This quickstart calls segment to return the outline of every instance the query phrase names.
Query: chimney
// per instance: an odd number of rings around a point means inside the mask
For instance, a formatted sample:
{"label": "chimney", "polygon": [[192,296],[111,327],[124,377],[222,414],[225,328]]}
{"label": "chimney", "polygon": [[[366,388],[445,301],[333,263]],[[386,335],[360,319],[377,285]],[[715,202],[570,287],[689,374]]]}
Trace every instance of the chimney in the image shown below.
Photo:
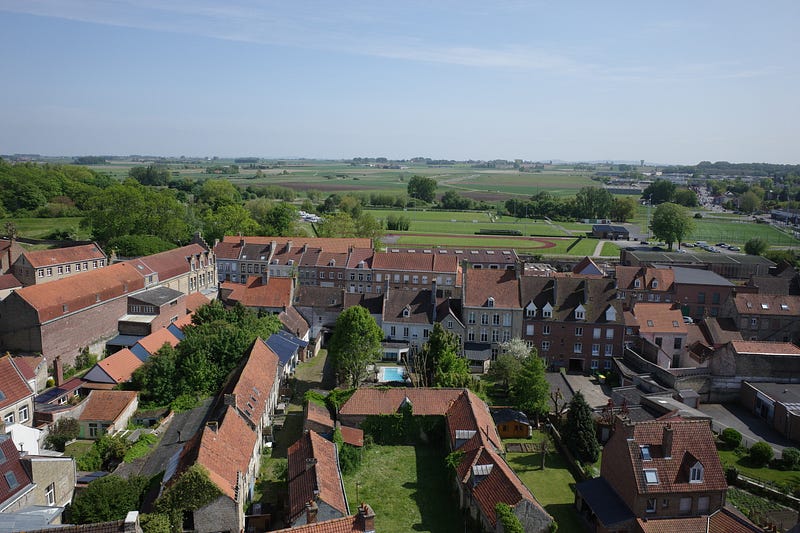
{"label": "chimney", "polygon": [[208,428],[209,428],[216,433],[218,430],[218,422],[216,421],[210,421],[206,424]]}
{"label": "chimney", "polygon": [[224,405],[236,407],[237,404],[236,399],[237,401],[236,394],[224,394]]}
{"label": "chimney", "polygon": [[123,531],[126,533],[131,533],[139,531],[142,531],[139,522],[139,515],[138,511],[129,511],[124,520]]}
{"label": "chimney", "polygon": [[306,523],[309,524],[316,523],[317,519],[318,507],[315,501],[311,501],[307,502],[305,507],[306,511]]}
{"label": "chimney", "polygon": [[375,533],[375,528],[374,524],[375,514],[372,508],[367,504],[362,502],[359,507],[359,519],[364,532],[367,533]]}
{"label": "chimney", "polygon": [[293,244],[292,240],[288,240],[285,248],[286,253],[290,252]]}
{"label": "chimney", "polygon": [[663,431],[662,444],[662,449],[664,458],[671,458],[672,456],[673,433],[673,429],[668,422],[664,427]]}
{"label": "chimney", "polygon": [[307,471],[314,467],[317,463],[317,459],[312,457],[313,458],[306,458],[305,466],[305,470]]}
{"label": "chimney", "polygon": [[304,243],[302,248],[302,252],[304,253],[307,252],[308,248],[308,244],[306,243]]}
{"label": "chimney", "polygon": [[60,356],[56,356],[54,362],[54,375],[55,385],[58,387],[62,385],[64,381],[63,372],[63,364],[61,360]]}

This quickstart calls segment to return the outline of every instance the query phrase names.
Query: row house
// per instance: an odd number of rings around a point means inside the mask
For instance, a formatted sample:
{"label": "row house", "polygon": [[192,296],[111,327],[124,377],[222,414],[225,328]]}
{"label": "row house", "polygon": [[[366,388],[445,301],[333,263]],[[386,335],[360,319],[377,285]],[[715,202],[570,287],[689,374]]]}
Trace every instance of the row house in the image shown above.
{"label": "row house", "polygon": [[413,355],[427,342],[435,324],[440,323],[445,330],[455,335],[461,345],[463,340],[464,328],[453,301],[448,298],[437,297],[436,285],[431,289],[416,291],[393,290],[389,289],[384,293],[380,321],[384,334],[384,338],[391,343],[405,343]]}
{"label": "row house", "polygon": [[738,327],[743,338],[749,340],[785,342],[800,343],[800,296],[792,295],[757,294],[736,294],[723,310],[724,316],[731,318]]}
{"label": "row house", "polygon": [[520,283],[515,270],[467,269],[464,273],[464,293],[462,303],[462,319],[467,333],[464,340],[465,354],[471,366],[480,366],[485,364],[487,360],[494,360],[500,352],[502,343],[521,336],[522,324],[522,307],[520,303]]}
{"label": "row house", "polygon": [[165,471],[163,487],[169,487],[190,467],[197,464],[206,469],[210,480],[220,491],[220,495],[204,506],[186,513],[184,517],[183,529],[204,533],[219,531],[242,531],[246,530],[245,511],[254,498],[256,480],[263,454],[265,428],[271,425],[279,395],[278,358],[262,340],[258,337],[240,365],[233,373],[209,413],[206,423],[193,438],[189,440],[178,454],[177,464]]}
{"label": "row house", "polygon": [[49,282],[106,266],[108,257],[96,243],[89,244],[60,248],[30,251],[26,250],[15,261],[12,268],[13,274],[26,286]]}
{"label": "row house", "polygon": [[216,297],[217,287],[217,268],[215,254],[202,239],[199,234],[195,234],[193,241],[188,245],[163,252],[126,261],[136,268],[145,279],[145,283],[148,288],[157,286],[170,288],[188,295],[199,291],[209,297]]}
{"label": "row house", "polygon": [[0,358],[0,415],[3,425],[8,426],[16,423],[31,427],[33,423],[34,407],[33,403],[34,392],[29,383],[22,368],[22,364],[7,354]]}
{"label": "row house", "polygon": [[629,346],[637,345],[643,357],[663,368],[693,367],[697,365],[690,358],[688,348],[688,328],[682,317],[680,310],[667,303],[641,303],[635,305],[630,312],[625,314],[626,335],[630,330],[631,334],[626,336],[626,341]]}
{"label": "row house", "polygon": [[531,347],[535,347],[550,367],[585,372],[612,369],[612,358],[622,355],[624,335],[622,303],[617,297],[614,281],[608,278],[560,276],[547,277],[535,276],[523,276],[520,280],[520,291],[522,306],[522,337]]}
{"label": "row house", "polygon": [[395,289],[421,290],[428,289],[433,282],[443,293],[445,297],[460,297],[461,281],[461,268],[458,257],[444,249],[424,250],[420,254],[413,250],[405,251],[396,248],[392,248],[385,252],[376,252],[373,258],[372,269],[374,280],[378,286],[383,287],[388,286]]}

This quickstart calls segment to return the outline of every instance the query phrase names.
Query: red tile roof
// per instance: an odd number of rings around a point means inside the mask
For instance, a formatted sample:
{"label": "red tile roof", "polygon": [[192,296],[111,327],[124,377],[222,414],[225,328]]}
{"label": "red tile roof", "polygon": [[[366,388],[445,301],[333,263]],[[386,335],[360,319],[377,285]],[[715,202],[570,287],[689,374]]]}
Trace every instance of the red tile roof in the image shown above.
{"label": "red tile roof", "polygon": [[190,272],[191,266],[188,260],[189,257],[206,253],[207,251],[204,247],[197,243],[193,243],[186,246],[147,256],[131,260],[127,262],[142,272],[152,271],[157,273],[159,281],[162,282],[183,274]]}
{"label": "red tile roof", "polygon": [[363,248],[372,248],[372,243],[371,239],[365,238],[325,238],[291,237],[249,236],[242,237],[238,236],[225,236],[220,243],[239,244],[240,239],[244,239],[247,244],[269,244],[274,241],[277,248],[285,247],[287,241],[292,240],[293,246],[302,247],[305,245],[309,248],[319,248],[327,251],[334,252],[346,253],[350,247]]}
{"label": "red tile roof", "polygon": [[800,296],[792,295],[747,294],[736,294],[734,297],[735,306],[738,313],[744,315],[760,315],[779,316],[796,317],[800,312]]}
{"label": "red tile roof", "polygon": [[209,303],[211,300],[200,292],[195,292],[186,296],[185,302],[186,308],[188,312],[194,312],[200,307]]}
{"label": "red tile roof", "polygon": [[285,329],[297,337],[302,338],[309,332],[309,325],[301,314],[292,306],[287,308],[278,315],[279,320]]}
{"label": "red tile roof", "polygon": [[162,348],[164,344],[168,344],[174,348],[179,343],[179,339],[176,338],[171,331],[166,328],[160,328],[149,335],[140,339],[137,343],[151,355],[154,355],[158,350]]}
{"label": "red tile roof", "polygon": [[519,282],[513,270],[467,269],[464,273],[464,307],[483,307],[487,305],[488,298],[494,298],[494,308],[521,308],[519,288]]}
{"label": "red tile roof", "polygon": [[238,302],[247,307],[285,308],[291,306],[291,297],[293,282],[292,278],[271,277],[266,285],[262,284],[262,276],[251,276],[246,285],[230,282],[225,282],[221,284],[220,288],[225,300],[232,302]]}
{"label": "red tile roof", "polygon": [[335,444],[325,439],[313,431],[308,431],[296,442],[288,448],[288,468],[289,512],[290,522],[294,522],[300,514],[304,512],[306,503],[316,498],[324,502],[344,515],[348,514],[345,496],[340,475]]}
{"label": "red tile roof", "polygon": [[44,356],[16,356],[13,361],[17,368],[26,380],[31,380],[36,378],[36,370],[44,360]]}
{"label": "red tile roof", "polygon": [[443,389],[401,388],[381,389],[373,388],[359,388],[340,409],[340,415],[372,415],[397,413],[406,398],[411,402],[413,415],[443,415],[454,401],[461,395],[464,389]]}
{"label": "red tile roof", "polygon": [[133,372],[144,364],[136,355],[132,353],[129,349],[125,348],[101,360],[96,364],[117,383],[122,383],[131,380]]}
{"label": "red tile roof", "polygon": [[318,404],[313,401],[308,401],[306,408],[306,420],[317,424],[324,427],[330,428],[330,430],[334,430],[334,422],[328,409],[325,407]]}
{"label": "red tile roof", "polygon": [[138,392],[134,391],[104,390],[93,390],[89,395],[85,401],[86,405],[78,420],[86,420],[115,421],[132,402],[136,400]]}
{"label": "red tile roof", "polygon": [[423,271],[439,273],[456,273],[458,266],[458,258],[452,255],[444,255],[408,252],[390,252],[376,252],[373,258],[372,268],[378,270],[409,271]]}
{"label": "red tile roof", "polygon": [[0,356],[0,394],[0,409],[10,406],[33,395],[33,392],[28,385],[24,376],[15,362],[10,355]]}
{"label": "red tile roof", "polygon": [[[5,503],[17,494],[29,487],[32,482],[21,462],[19,453],[12,439],[10,434],[0,435],[0,449],[6,459],[0,465],[0,478],[2,478],[2,482],[0,482],[0,503]],[[9,485],[5,476],[12,473],[18,484],[12,488]]]}
{"label": "red tile roof", "polygon": [[[645,290],[653,292],[668,292],[672,290],[674,282],[674,271],[670,269],[632,266],[620,266],[616,268],[615,276],[620,290]],[[639,280],[641,286],[635,287],[635,280]],[[657,286],[653,288],[653,281],[657,281]]]}
{"label": "red tile roof", "polygon": [[495,424],[487,405],[471,391],[465,390],[452,404],[446,412],[447,426],[450,432],[451,448],[455,450],[456,430],[476,431],[480,438],[473,441],[472,446],[479,445],[490,446],[499,451],[504,449]]}
{"label": "red tile roof", "polygon": [[264,413],[274,384],[278,378],[279,358],[267,345],[262,338],[257,338],[253,343],[246,361],[231,392],[236,396],[236,407],[256,426],[260,425],[260,420]]}
{"label": "red tile roof", "polygon": [[365,268],[371,268],[375,252],[370,248],[354,248],[349,255],[347,262],[347,268],[357,268],[362,260]]}
{"label": "red tile roof", "polygon": [[679,334],[680,333],[687,334],[688,332],[686,325],[683,320],[682,313],[679,308],[672,309],[672,304],[666,303],[636,303],[632,310],[633,313],[642,333],[659,333],[666,332]]}
{"label": "red tile roof", "polygon": [[16,288],[22,287],[22,284],[13,274],[9,273],[0,275],[0,290]]}
{"label": "red tile roof", "polygon": [[766,355],[800,355],[800,348],[791,343],[785,342],[753,341],[731,341],[731,345],[736,352],[740,353]]}
{"label": "red tile roof", "polygon": [[365,533],[363,522],[358,515],[354,515],[315,523],[278,530],[272,533]]}
{"label": "red tile roof", "polygon": [[32,267],[37,268],[82,261],[105,259],[106,256],[96,243],[67,247],[22,252]]}
{"label": "red tile roof", "polygon": [[38,312],[39,320],[43,323],[59,317],[138,290],[144,288],[144,279],[134,267],[126,263],[120,263],[99,269],[93,270],[43,284],[30,286],[18,290],[8,298],[18,295]]}
{"label": "red tile roof", "polygon": [[699,517],[693,517],[666,519],[637,519],[637,525],[641,533],[708,533],[708,516],[701,516]]}
{"label": "red tile roof", "polygon": [[347,444],[358,447],[362,447],[364,444],[364,433],[362,429],[343,426],[339,428],[342,434],[343,441]]}

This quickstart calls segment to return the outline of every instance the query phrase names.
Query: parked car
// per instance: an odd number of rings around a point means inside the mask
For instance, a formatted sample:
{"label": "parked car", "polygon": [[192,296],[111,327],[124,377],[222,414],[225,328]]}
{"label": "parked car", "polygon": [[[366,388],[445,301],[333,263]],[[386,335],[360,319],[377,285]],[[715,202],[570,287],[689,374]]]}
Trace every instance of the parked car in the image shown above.
{"label": "parked car", "polygon": [[729,249],[731,251],[737,252],[741,251],[741,248],[737,246],[730,246]]}

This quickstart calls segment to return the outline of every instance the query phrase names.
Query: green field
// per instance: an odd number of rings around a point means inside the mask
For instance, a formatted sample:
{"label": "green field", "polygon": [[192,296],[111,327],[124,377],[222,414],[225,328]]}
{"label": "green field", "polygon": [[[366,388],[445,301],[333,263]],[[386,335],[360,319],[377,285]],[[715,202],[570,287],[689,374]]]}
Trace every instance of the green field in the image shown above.
{"label": "green field", "polygon": [[404,533],[423,531],[438,533],[459,533],[465,530],[451,482],[451,475],[446,468],[443,455],[432,446],[383,446],[373,445],[363,451],[363,460],[357,472],[344,476],[344,482],[351,513],[355,513],[360,502],[365,502],[371,505],[376,515],[375,524],[377,531]]}
{"label": "green field", "polygon": [[391,214],[408,217],[410,221],[409,232],[473,235],[482,229],[499,230],[519,230],[526,236],[532,235],[553,236],[570,236],[556,225],[549,224],[542,220],[518,219],[508,216],[498,216],[493,213],[474,211],[469,212],[428,210],[424,211],[408,210],[371,209],[367,211],[377,219],[383,221]]}
{"label": "green field", "polygon": [[44,238],[55,230],[70,228],[77,230],[78,239],[88,239],[89,235],[86,231],[80,228],[80,223],[83,217],[65,217],[61,218],[10,218],[0,219],[0,228],[3,228],[8,221],[12,223],[16,226],[19,237],[36,238]]}
{"label": "green field", "polygon": [[763,239],[773,246],[798,246],[798,240],[768,224],[759,224],[752,222],[736,222],[710,218],[695,219],[696,227],[689,241],[702,240],[712,243],[721,242],[737,244],[743,246],[746,241],[752,238],[759,237]]}

